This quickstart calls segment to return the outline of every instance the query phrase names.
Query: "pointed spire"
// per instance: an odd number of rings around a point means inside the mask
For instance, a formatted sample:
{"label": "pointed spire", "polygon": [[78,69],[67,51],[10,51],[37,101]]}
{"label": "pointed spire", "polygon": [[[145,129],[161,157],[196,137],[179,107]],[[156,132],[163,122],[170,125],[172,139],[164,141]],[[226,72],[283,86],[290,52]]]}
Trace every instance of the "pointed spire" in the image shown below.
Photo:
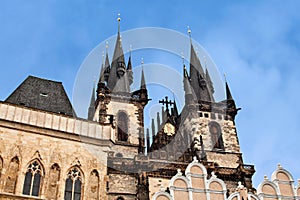
{"label": "pointed spire", "polygon": [[184,64],[183,71],[184,76],[183,80],[184,84],[185,98],[185,104],[189,104],[193,102],[196,98],[196,97],[193,92],[193,90],[191,86],[187,70],[186,69],[185,65]]}
{"label": "pointed spire", "polygon": [[130,53],[127,66],[127,71],[129,83],[131,85],[133,82],[133,74],[132,70],[131,57],[131,44],[130,47]]}
{"label": "pointed spire", "polygon": [[192,41],[190,33],[190,28],[188,32],[189,33],[190,39],[190,75],[190,83],[193,89],[194,90],[198,100],[213,102],[214,102],[214,99],[212,97],[211,91],[209,89],[206,81],[206,77],[202,66],[196,51],[195,50]]}
{"label": "pointed spire", "polygon": [[[146,83],[145,79],[143,66],[142,67],[141,78],[141,82],[140,89],[146,89]],[[144,61],[143,63],[143,59],[141,63],[143,65]]]}
{"label": "pointed spire", "polygon": [[175,117],[178,117],[178,111],[175,98],[174,99],[173,112],[173,114],[171,114]]}
{"label": "pointed spire", "polygon": [[104,64],[104,53],[103,51],[102,58],[102,63],[100,72],[99,76],[99,80],[98,83],[104,83],[104,69],[105,71],[104,67],[105,69]]}
{"label": "pointed spire", "polygon": [[121,79],[118,79],[113,90],[114,93],[121,93],[125,95],[129,94],[130,92],[129,82],[127,73],[126,73],[121,77],[119,78]]}
{"label": "pointed spire", "polygon": [[118,30],[116,42],[111,67],[108,83],[108,87],[112,90],[113,90],[116,84],[118,79],[120,79],[125,73],[126,71],[125,60],[122,45],[120,30],[120,23],[121,19],[119,15],[118,18]]}
{"label": "pointed spire", "polygon": [[227,81],[225,81],[226,87],[226,99],[229,100],[233,100],[231,92],[229,87]]}
{"label": "pointed spire", "polygon": [[106,54],[105,58],[104,71],[103,75],[104,77],[104,81],[107,82],[108,82],[110,71],[111,70],[108,54],[108,44],[106,41]]}
{"label": "pointed spire", "polygon": [[206,79],[208,86],[210,93],[209,91],[210,97],[212,100],[213,101],[214,101],[214,97],[213,96],[214,92],[214,88],[213,83],[210,76],[208,69],[206,67],[206,73],[205,71],[206,77]]}
{"label": "pointed spire", "polygon": [[147,128],[146,131],[147,147],[147,151],[149,154],[150,150],[150,139],[149,132],[149,128]]}
{"label": "pointed spire", "polygon": [[118,23],[118,34],[120,31],[120,24],[121,18],[120,17],[120,13],[118,13],[118,19],[117,17]]}
{"label": "pointed spire", "polygon": [[161,113],[157,112],[157,128],[159,132],[161,124],[160,118],[160,114]]}
{"label": "pointed spire", "polygon": [[88,120],[93,120],[95,112],[95,86],[94,84],[91,97],[90,104],[88,112]]}
{"label": "pointed spire", "polygon": [[155,123],[153,118],[152,117],[152,122],[151,126],[152,132],[152,144],[154,142],[155,134]]}
{"label": "pointed spire", "polygon": [[184,78],[190,79],[189,78],[189,76],[185,65],[184,64],[183,70]]}

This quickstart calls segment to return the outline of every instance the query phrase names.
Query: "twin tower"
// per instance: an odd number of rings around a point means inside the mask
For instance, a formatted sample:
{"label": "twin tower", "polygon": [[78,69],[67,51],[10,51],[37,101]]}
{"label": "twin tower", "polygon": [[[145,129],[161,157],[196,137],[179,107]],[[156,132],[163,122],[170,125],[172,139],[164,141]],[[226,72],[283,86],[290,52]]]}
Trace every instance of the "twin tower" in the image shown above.
{"label": "twin tower", "polygon": [[156,179],[167,180],[176,174],[178,168],[185,169],[195,156],[207,168],[208,172],[214,171],[228,186],[229,190],[236,188],[237,179],[251,191],[252,189],[252,176],[255,171],[253,165],[244,165],[234,122],[238,110],[236,106],[227,83],[225,83],[226,97],[223,101],[216,102],[214,98],[214,86],[208,69],[204,70],[191,41],[190,48],[189,72],[183,65],[183,79],[174,81],[183,81],[185,96],[185,105],[180,113],[177,109],[176,102],[165,99],[159,102],[166,106],[162,111],[161,116],[157,118],[156,132],[154,120],[152,120],[152,133],[147,132],[144,138],[144,109],[149,100],[144,73],[142,70],[140,81],[140,88],[135,91],[130,91],[130,86],[133,82],[131,54],[126,65],[122,44],[119,24],[113,57],[111,62],[106,52],[105,61],[102,65],[97,88],[93,92],[88,113],[88,119],[97,122],[104,128],[111,127],[115,130],[111,136],[112,146],[107,162],[112,166],[108,170],[108,174],[115,174],[125,170],[139,175],[140,195],[144,194],[143,188],[147,188],[147,193],[151,192],[149,186],[150,182],[155,183]]}

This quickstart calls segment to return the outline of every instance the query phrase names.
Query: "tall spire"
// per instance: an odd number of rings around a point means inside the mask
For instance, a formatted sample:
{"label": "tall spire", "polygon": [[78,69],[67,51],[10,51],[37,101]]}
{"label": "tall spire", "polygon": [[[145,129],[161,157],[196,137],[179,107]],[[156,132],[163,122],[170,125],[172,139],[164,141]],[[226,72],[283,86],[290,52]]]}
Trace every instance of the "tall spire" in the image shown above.
{"label": "tall spire", "polygon": [[213,83],[210,76],[208,69],[206,67],[206,72],[205,72],[207,84],[209,85],[207,85],[208,87],[210,92],[210,96],[213,102],[214,100],[213,94],[214,92],[214,88]]}
{"label": "tall spire", "polygon": [[119,14],[118,16],[118,30],[116,42],[111,67],[110,73],[108,81],[108,87],[112,90],[113,90],[117,82],[117,80],[121,78],[126,72],[125,60],[123,51],[121,38],[120,29],[120,23],[121,19]]}
{"label": "tall spire", "polygon": [[90,104],[88,111],[88,120],[93,120],[95,112],[95,86],[94,84],[91,97]]}
{"label": "tall spire", "polygon": [[110,71],[111,70],[108,54],[108,44],[106,41],[106,54],[105,59],[104,70],[104,74],[103,74],[105,82],[108,82]]}
{"label": "tall spire", "polygon": [[99,77],[99,81],[97,82],[102,83],[104,83],[105,79],[104,81],[104,69],[105,71],[104,62],[104,53],[103,51],[102,58],[102,63]]}
{"label": "tall spire", "polygon": [[177,116],[178,118],[178,108],[177,107],[175,98],[174,97],[173,111],[172,115],[176,118]]}
{"label": "tall spire", "polygon": [[149,128],[146,129],[146,133],[147,147],[147,153],[151,152],[150,151],[150,139],[149,132]]}
{"label": "tall spire", "polygon": [[191,31],[189,28],[188,31],[190,38],[190,83],[193,89],[194,90],[198,100],[213,102],[212,95],[207,85],[206,78],[204,71],[198,56],[194,48],[191,37]]}
{"label": "tall spire", "polygon": [[225,79],[226,89],[226,99],[229,100],[233,100],[232,95],[230,89],[226,80]]}
{"label": "tall spire", "polygon": [[184,76],[183,79],[184,84],[185,98],[185,104],[189,104],[193,102],[196,98],[193,92],[193,90],[191,86],[187,70],[185,65],[184,64],[183,71]]}
{"label": "tall spire", "polygon": [[153,144],[155,136],[155,123],[153,118],[152,117],[152,122],[151,126],[152,132],[152,144]]}
{"label": "tall spire", "polygon": [[130,47],[130,53],[127,66],[127,71],[129,83],[131,85],[133,82],[133,74],[132,70],[131,55],[131,44]]}
{"label": "tall spire", "polygon": [[146,89],[146,83],[145,79],[143,65],[144,63],[143,58],[141,62],[142,66],[141,78],[141,82],[140,89]]}
{"label": "tall spire", "polygon": [[237,108],[235,102],[233,98],[228,84],[226,78],[225,73],[224,75],[225,79],[226,95],[226,99],[227,109],[226,113],[228,117],[229,116],[234,120],[237,113],[241,108]]}

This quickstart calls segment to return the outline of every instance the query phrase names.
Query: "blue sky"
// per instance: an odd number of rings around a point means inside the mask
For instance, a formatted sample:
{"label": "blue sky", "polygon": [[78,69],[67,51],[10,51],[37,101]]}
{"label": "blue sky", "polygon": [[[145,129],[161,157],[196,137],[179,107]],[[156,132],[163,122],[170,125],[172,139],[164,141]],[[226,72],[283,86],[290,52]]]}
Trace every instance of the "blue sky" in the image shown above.
{"label": "blue sky", "polygon": [[105,0],[75,0],[71,1],[51,0],[0,0],[0,59],[1,63],[0,86],[0,99],[4,100],[28,75],[33,75],[63,82],[69,96],[72,97],[73,87],[77,72],[84,59],[94,47],[107,38],[115,34],[117,29],[116,22],[117,12],[122,14],[122,30],[152,26],[172,29],[186,34],[186,25],[191,26],[193,38],[201,44],[208,52],[218,67],[221,73],[226,73],[228,81],[237,105],[242,108],[236,120],[238,134],[245,163],[254,164],[257,171],[254,177],[255,187],[263,179],[263,175],[270,177],[279,162],[294,175],[294,179],[300,178],[300,158],[298,154],[300,141],[299,127],[300,121],[300,108],[298,104],[300,79],[300,11],[300,1],[255,0],[243,1],[233,0],[223,1],[219,0],[195,1],[170,1],[154,0],[150,1],[138,0],[125,1]]}

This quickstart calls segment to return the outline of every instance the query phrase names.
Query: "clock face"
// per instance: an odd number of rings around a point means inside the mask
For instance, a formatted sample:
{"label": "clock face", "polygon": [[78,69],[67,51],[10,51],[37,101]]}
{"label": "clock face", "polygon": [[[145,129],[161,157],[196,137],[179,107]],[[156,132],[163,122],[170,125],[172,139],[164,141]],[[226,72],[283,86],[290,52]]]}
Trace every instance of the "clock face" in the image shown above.
{"label": "clock face", "polygon": [[170,136],[174,135],[175,133],[175,127],[170,123],[166,123],[164,126],[163,130],[164,132],[165,133]]}

